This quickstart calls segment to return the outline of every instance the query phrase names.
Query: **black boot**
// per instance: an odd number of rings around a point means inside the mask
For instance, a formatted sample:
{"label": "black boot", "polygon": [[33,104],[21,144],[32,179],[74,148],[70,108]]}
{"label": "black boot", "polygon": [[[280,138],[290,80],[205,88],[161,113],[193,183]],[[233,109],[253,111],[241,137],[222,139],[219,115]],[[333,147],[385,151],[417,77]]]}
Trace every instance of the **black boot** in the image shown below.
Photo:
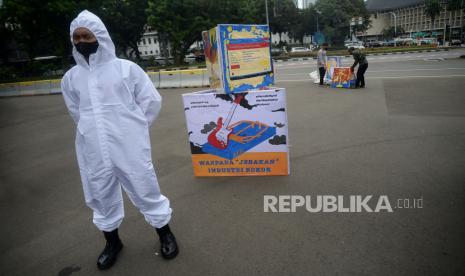
{"label": "black boot", "polygon": [[162,256],[166,259],[172,259],[176,257],[178,253],[179,252],[177,243],[174,235],[170,230],[170,229],[168,224],[160,228],[156,228],[157,233],[158,233],[161,245],[161,252]]}
{"label": "black boot", "polygon": [[106,245],[103,251],[98,258],[97,263],[97,265],[100,270],[104,270],[109,268],[116,262],[117,256],[121,249],[122,249],[123,245],[118,235],[118,229],[116,229],[111,232],[107,232],[103,231],[106,241]]}

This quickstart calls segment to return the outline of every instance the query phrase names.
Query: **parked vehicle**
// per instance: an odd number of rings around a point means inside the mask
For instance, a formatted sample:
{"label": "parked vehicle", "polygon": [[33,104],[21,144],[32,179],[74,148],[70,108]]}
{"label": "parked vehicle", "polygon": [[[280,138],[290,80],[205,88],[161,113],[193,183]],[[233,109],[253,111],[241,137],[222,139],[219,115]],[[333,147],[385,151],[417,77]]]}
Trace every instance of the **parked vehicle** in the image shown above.
{"label": "parked vehicle", "polygon": [[369,48],[382,47],[383,45],[384,44],[380,41],[373,40],[371,41],[367,41],[364,46]]}
{"label": "parked vehicle", "polygon": [[205,61],[205,55],[203,54],[196,54],[192,53],[185,56],[184,62],[191,64],[195,62],[201,62]]}
{"label": "parked vehicle", "polygon": [[384,47],[394,47],[396,45],[396,41],[392,40],[388,41],[384,41],[383,44]]}
{"label": "parked vehicle", "polygon": [[363,43],[359,42],[352,42],[350,43],[346,43],[346,45],[344,45],[348,48],[351,48],[352,47],[356,49],[365,49],[365,46],[364,48]]}
{"label": "parked vehicle", "polygon": [[311,51],[314,51],[320,48],[319,47],[317,44],[310,44],[309,46]]}
{"label": "parked vehicle", "polygon": [[195,58],[195,61],[198,62],[204,62],[205,60],[205,56],[202,52],[201,54],[197,54]]}
{"label": "parked vehicle", "polygon": [[166,63],[166,58],[162,57],[157,57],[154,59],[155,65],[159,66],[170,65],[174,64],[174,59],[172,57],[168,58],[167,62]]}
{"label": "parked vehicle", "polygon": [[463,41],[459,39],[452,39],[450,43],[451,46],[461,46],[462,43],[463,45]]}
{"label": "parked vehicle", "polygon": [[190,64],[195,62],[195,58],[196,58],[194,54],[191,53],[191,54],[186,55],[184,59],[184,63],[185,62]]}
{"label": "parked vehicle", "polygon": [[438,43],[436,38],[421,38],[423,39],[419,40],[418,45],[433,45]]}
{"label": "parked vehicle", "polygon": [[358,40],[348,40],[344,41],[344,46],[347,47],[351,47],[355,44],[359,45],[363,45],[363,42]]}
{"label": "parked vehicle", "polygon": [[293,53],[300,53],[311,52],[311,50],[309,48],[305,47],[292,47],[290,52]]}
{"label": "parked vehicle", "polygon": [[416,44],[416,41],[413,39],[409,37],[405,38],[396,38],[395,41],[397,46],[410,46]]}
{"label": "parked vehicle", "polygon": [[285,53],[285,51],[281,48],[271,48],[271,55],[274,56],[279,56]]}

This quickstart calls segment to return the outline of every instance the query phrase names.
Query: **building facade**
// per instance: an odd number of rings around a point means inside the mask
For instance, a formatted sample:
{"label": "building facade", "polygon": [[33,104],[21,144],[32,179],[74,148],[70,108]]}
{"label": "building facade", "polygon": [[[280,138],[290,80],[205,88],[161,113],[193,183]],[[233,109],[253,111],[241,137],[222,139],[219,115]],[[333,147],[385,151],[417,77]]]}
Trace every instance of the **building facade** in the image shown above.
{"label": "building facade", "polygon": [[142,58],[147,58],[153,56],[157,57],[161,55],[160,49],[160,45],[156,31],[148,31],[143,34],[142,38],[138,43],[138,47],[140,54]]}
{"label": "building facade", "polygon": [[278,33],[272,33],[271,36],[271,41],[272,45],[277,45],[281,43],[281,42],[285,43],[289,45],[306,44],[311,44],[312,42],[312,36],[305,36],[303,37],[303,41],[297,40],[289,36],[290,35],[286,32],[284,32],[280,34]]}
{"label": "building facade", "polygon": [[446,38],[454,38],[463,39],[463,33],[465,20],[463,9],[452,11],[447,11],[447,1],[441,1],[441,10],[439,15],[432,21],[425,11],[424,0],[368,0],[366,3],[367,8],[371,14],[371,27],[364,33],[358,33],[357,37],[381,37],[384,30],[396,26],[401,31],[402,29],[405,33],[397,35],[407,35],[411,36],[420,33],[424,36],[435,37],[439,39],[443,39],[445,30],[447,33]]}
{"label": "building facade", "polygon": [[305,9],[311,7],[309,6],[315,4],[316,0],[302,0],[302,8]]}
{"label": "building facade", "polygon": [[[164,51],[163,53],[157,32],[147,27],[145,32],[140,40],[137,44],[141,59],[160,58],[164,58]],[[271,33],[271,41],[272,45],[277,46],[281,41],[289,45],[297,45],[301,44],[308,45],[312,43],[312,36],[304,36],[302,41],[294,39],[286,32],[280,34],[276,33]],[[191,49],[203,49],[202,41],[198,41],[191,45]],[[168,42],[167,49],[168,53],[168,57],[172,57],[171,54],[171,48]],[[133,52],[129,52],[128,55],[134,57],[136,56]]]}

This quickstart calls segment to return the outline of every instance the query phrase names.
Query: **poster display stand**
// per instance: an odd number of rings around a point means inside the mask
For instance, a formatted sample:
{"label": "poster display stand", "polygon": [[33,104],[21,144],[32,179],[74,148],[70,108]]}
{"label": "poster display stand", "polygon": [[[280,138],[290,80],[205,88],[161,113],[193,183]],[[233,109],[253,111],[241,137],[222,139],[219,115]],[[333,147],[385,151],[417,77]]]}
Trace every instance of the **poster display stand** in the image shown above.
{"label": "poster display stand", "polygon": [[273,87],[274,81],[273,66],[270,51],[270,33],[267,25],[241,25],[221,24],[214,28],[203,32],[204,48],[211,89],[192,93],[183,94],[183,100],[193,164],[194,176],[249,176],[286,175],[290,174],[288,138],[286,92],[284,88]]}
{"label": "poster display stand", "polygon": [[209,73],[211,87],[226,93],[235,93],[274,85],[274,79],[273,66],[270,49],[270,38],[269,27],[266,25],[249,25],[227,24],[221,24],[216,27],[202,33],[207,69]]}
{"label": "poster display stand", "polygon": [[355,86],[355,78],[353,73],[350,67],[335,67],[332,74],[332,78],[331,87],[334,88],[354,88]]}
{"label": "poster display stand", "polygon": [[[333,88],[355,88],[355,77],[353,73],[350,69],[350,67],[341,67],[342,56],[328,56],[326,64],[326,71],[324,79],[324,84],[328,85]],[[317,84],[319,83],[319,75],[317,70],[309,74],[311,79],[313,79],[314,83]]]}
{"label": "poster display stand", "polygon": [[193,93],[184,94],[183,98],[194,172],[195,176],[230,176],[261,175],[289,175],[288,136],[285,88],[272,88],[265,90],[258,90],[231,94],[219,93],[215,90],[210,90]]}
{"label": "poster display stand", "polygon": [[324,81],[326,84],[331,84],[332,82],[334,69],[338,67],[341,67],[342,56],[329,56],[327,57],[326,68],[326,72],[325,76]]}

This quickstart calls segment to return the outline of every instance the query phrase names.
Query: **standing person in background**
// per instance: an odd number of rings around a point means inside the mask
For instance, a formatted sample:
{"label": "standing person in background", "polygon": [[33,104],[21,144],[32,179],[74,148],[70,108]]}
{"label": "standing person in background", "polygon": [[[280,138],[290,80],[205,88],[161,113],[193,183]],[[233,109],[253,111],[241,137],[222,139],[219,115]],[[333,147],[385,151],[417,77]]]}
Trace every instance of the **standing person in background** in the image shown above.
{"label": "standing person in background", "polygon": [[351,67],[351,71],[354,72],[354,70],[358,63],[359,66],[356,75],[356,83],[355,88],[365,88],[365,82],[364,75],[368,67],[368,62],[365,55],[358,49],[354,49],[354,47],[350,47],[348,51],[352,55],[354,59],[354,63]]}
{"label": "standing person in background", "polygon": [[319,85],[324,85],[324,77],[326,72],[326,68],[327,58],[326,52],[328,48],[328,44],[323,42],[322,47],[318,52],[317,57],[317,64],[319,71],[320,81]]}
{"label": "standing person in background", "polygon": [[162,100],[149,77],[138,65],[130,61],[117,58],[115,54],[115,47],[103,22],[95,15],[88,11],[83,11],[70,24],[70,38],[73,45],[73,56],[77,64],[66,73],[62,80],[62,93],[69,112],[76,125],[76,151],[86,203],[93,211],[93,221],[97,228],[102,231],[107,244],[97,260],[98,269],[108,269],[114,264],[123,245],[118,234],[118,229],[123,221],[124,211],[122,189],[159,235],[161,255],[167,259],[173,259],[178,253],[177,241],[168,224],[171,218],[172,211],[168,198],[161,194],[152,161],[149,128],[159,114]]}

